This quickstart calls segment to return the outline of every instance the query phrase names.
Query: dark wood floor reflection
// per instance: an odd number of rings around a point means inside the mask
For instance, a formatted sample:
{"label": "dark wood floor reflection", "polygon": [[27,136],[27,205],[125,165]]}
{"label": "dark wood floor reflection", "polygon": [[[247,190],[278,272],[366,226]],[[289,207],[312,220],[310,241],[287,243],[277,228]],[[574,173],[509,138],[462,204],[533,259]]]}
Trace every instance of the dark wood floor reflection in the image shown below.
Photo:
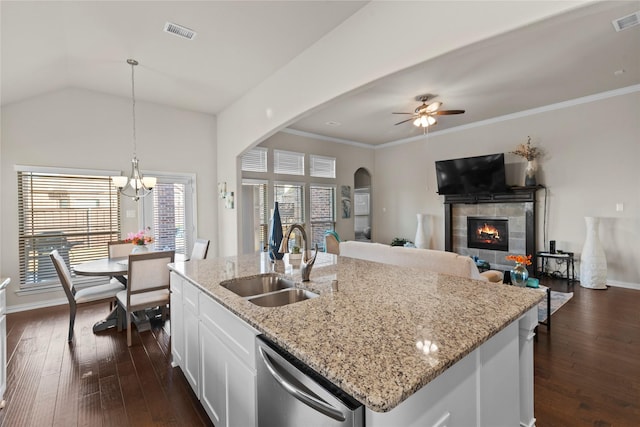
{"label": "dark wood floor reflection", "polygon": [[563,281],[554,280],[548,283],[554,291],[574,291],[574,297],[553,315],[551,332],[547,332],[544,326],[539,327],[538,339],[535,345],[535,412],[538,427],[593,426],[603,427],[608,426],[640,426],[640,291],[613,287],[606,290],[594,290],[582,288],[577,284],[569,289]]}
{"label": "dark wood floor reflection", "polygon": [[12,314],[7,315],[7,331],[8,353],[6,405],[0,412],[0,426],[145,426],[160,425],[189,426],[212,425],[180,370],[171,368],[169,322],[153,324],[151,331],[139,333],[133,329],[133,347],[127,348],[125,332],[119,333],[114,330],[93,334],[91,325],[108,313],[108,304],[79,306],[75,326],[75,336],[73,344],[66,343],[69,314],[67,305]]}

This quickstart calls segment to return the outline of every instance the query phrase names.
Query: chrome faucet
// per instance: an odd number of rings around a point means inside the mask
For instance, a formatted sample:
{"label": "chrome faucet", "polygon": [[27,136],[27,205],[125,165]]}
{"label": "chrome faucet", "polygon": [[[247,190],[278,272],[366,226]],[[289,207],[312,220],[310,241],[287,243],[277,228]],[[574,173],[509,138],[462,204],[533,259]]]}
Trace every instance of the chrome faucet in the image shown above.
{"label": "chrome faucet", "polygon": [[309,248],[308,250],[308,245],[306,232],[303,226],[299,224],[292,224],[285,232],[279,249],[279,253],[284,253],[288,252],[288,246],[289,238],[294,229],[297,229],[301,231],[303,242],[303,255],[301,264],[301,268],[302,281],[309,281],[309,277],[318,252],[318,244],[315,245],[315,255],[311,258]]}

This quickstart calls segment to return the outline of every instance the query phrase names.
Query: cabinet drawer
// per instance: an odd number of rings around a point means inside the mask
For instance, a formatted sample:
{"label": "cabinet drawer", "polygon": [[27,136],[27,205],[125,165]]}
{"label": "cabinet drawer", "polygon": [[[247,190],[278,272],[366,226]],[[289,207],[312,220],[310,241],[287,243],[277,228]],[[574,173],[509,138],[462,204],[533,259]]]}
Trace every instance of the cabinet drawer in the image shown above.
{"label": "cabinet drawer", "polygon": [[256,330],[207,295],[201,293],[200,298],[200,318],[203,325],[210,329],[228,348],[250,368],[255,369],[255,337],[258,333]]}
{"label": "cabinet drawer", "polygon": [[182,294],[183,284],[183,278],[174,272],[170,272],[170,288],[171,292],[175,292],[181,295]]}
{"label": "cabinet drawer", "polygon": [[182,283],[183,289],[183,301],[184,309],[189,311],[194,315],[198,316],[198,308],[199,310],[198,300],[200,292],[196,286],[185,280],[184,279]]}

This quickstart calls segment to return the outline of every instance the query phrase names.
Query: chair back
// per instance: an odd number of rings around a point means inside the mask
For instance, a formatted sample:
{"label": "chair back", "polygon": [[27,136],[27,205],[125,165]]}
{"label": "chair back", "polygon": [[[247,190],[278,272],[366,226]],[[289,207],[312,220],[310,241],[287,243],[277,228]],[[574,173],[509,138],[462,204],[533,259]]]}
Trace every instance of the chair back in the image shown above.
{"label": "chair back", "polygon": [[152,252],[139,254],[129,255],[128,262],[128,276],[127,291],[128,295],[169,288],[170,280],[170,273],[167,264],[174,262],[175,251]]}
{"label": "chair back", "polygon": [[118,241],[112,241],[108,242],[108,254],[109,258],[117,258],[126,257],[131,254],[132,250],[134,249],[134,245],[130,242],[125,242],[123,239]]}
{"label": "chair back", "polygon": [[75,296],[74,298],[76,292],[72,281],[70,272],[63,258],[57,250],[53,250],[50,254],[50,257],[55,268],[60,281],[63,287],[70,304],[75,304]]}
{"label": "chair back", "polygon": [[210,241],[206,239],[197,239],[195,242],[190,258],[190,260],[201,260],[206,258]]}

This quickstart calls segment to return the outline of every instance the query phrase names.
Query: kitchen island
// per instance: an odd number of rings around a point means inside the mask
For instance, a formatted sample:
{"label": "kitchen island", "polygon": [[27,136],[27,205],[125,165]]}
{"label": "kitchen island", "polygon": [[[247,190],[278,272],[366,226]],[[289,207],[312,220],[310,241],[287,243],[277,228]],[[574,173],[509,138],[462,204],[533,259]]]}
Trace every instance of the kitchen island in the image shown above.
{"label": "kitchen island", "polygon": [[[241,320],[246,328],[225,330],[229,317],[211,322],[212,338],[229,343],[230,353],[244,362],[242,373],[249,379],[256,363],[248,335],[262,334],[361,403],[366,407],[367,427],[401,422],[406,425],[464,425],[471,420],[474,425],[487,425],[494,420],[515,420],[515,424],[533,425],[533,385],[532,332],[537,322],[537,304],[545,295],[538,291],[472,280],[415,269],[399,267],[321,253],[311,274],[311,281],[296,285],[318,293],[319,297],[280,307],[259,307],[223,287],[219,283],[237,278],[270,272],[273,267],[265,253],[172,264],[172,292],[183,292],[181,301],[172,299],[172,346],[184,346],[184,354],[174,354],[174,362],[184,370],[188,360],[202,354],[203,339],[174,336],[198,327],[191,309],[205,324],[208,311],[219,311],[223,317],[228,313]],[[211,398],[203,395],[208,382],[202,372],[192,372],[187,368],[185,373],[207,410]],[[275,264],[275,271],[299,281],[299,270],[291,267],[286,259]],[[330,283],[338,279],[338,292],[332,292]],[[217,425],[218,411],[214,408],[209,411]],[[189,342],[199,346],[199,351],[188,350]],[[174,283],[179,280],[182,288],[174,291]],[[175,317],[184,317],[184,327],[179,319],[175,325]]]}

